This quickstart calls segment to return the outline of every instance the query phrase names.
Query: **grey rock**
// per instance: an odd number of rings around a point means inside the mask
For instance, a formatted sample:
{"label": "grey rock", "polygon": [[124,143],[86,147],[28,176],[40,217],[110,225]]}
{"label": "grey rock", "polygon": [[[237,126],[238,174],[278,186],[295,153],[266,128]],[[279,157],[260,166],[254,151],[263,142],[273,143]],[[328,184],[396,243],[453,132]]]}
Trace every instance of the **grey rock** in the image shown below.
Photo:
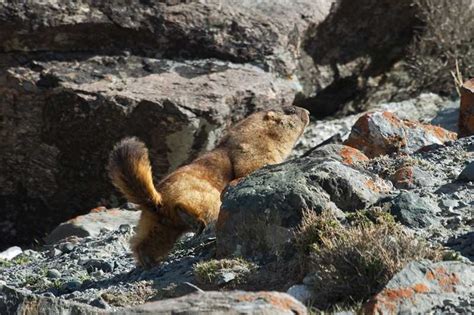
{"label": "grey rock", "polygon": [[308,314],[305,306],[290,296],[280,292],[250,292],[240,291],[218,292],[209,291],[204,293],[195,293],[179,298],[147,303],[141,306],[134,307],[118,311],[117,314],[168,314],[176,310],[190,314],[207,314],[211,310],[213,314],[293,314]]}
{"label": "grey rock", "polygon": [[231,272],[224,272],[218,275],[217,283],[218,285],[222,285],[230,282],[234,280],[236,277],[235,273]]}
{"label": "grey rock", "polygon": [[62,243],[60,246],[60,250],[64,253],[69,253],[73,251],[75,247],[74,244],[73,244],[69,242],[65,242],[67,243]]}
{"label": "grey rock", "polygon": [[306,304],[310,301],[313,296],[313,293],[311,289],[308,285],[300,284],[298,285],[294,285],[289,288],[286,293],[292,296],[299,301],[304,304]]}
{"label": "grey rock", "polygon": [[[138,221],[140,213],[139,211],[132,211],[116,209],[112,209],[95,212],[76,217],[65,222],[56,227],[44,240],[49,244],[56,243],[70,236],[84,237],[91,236],[96,236],[100,233],[102,229],[107,229],[114,230],[118,229],[123,225],[134,226]],[[66,243],[70,245],[64,245],[61,247],[61,251],[68,252],[72,251],[72,248],[64,248],[64,246],[72,246],[72,244]]]}
{"label": "grey rock", "polygon": [[21,248],[17,246],[13,246],[0,253],[0,259],[7,260],[11,260],[19,255],[23,252]]}
{"label": "grey rock", "polygon": [[110,307],[110,306],[103,298],[99,297],[90,302],[89,305],[103,309],[109,309]]}
{"label": "grey rock", "polygon": [[424,199],[415,193],[411,192],[402,192],[392,200],[390,210],[397,220],[411,228],[423,228],[432,225],[435,221],[435,214],[441,211],[436,204],[433,203],[429,200]]}
{"label": "grey rock", "polygon": [[457,139],[457,134],[440,127],[409,120],[403,120],[392,113],[387,111],[385,112],[374,112],[365,114],[359,118],[354,125],[348,138],[344,143],[360,150],[371,158],[382,155],[391,154],[396,152],[411,153],[430,145],[440,145],[453,140]]}
{"label": "grey rock", "polygon": [[66,292],[73,292],[77,290],[81,287],[82,283],[80,281],[76,280],[72,280],[67,282],[66,282],[63,284],[61,289]]}
{"label": "grey rock", "polygon": [[[217,225],[217,250],[219,255],[255,255],[255,257],[269,256],[280,251],[282,246],[290,241],[294,229],[300,222],[303,209],[311,209],[318,212],[325,210],[333,211],[339,217],[344,216],[343,211],[349,212],[365,208],[375,203],[392,189],[392,185],[378,177],[350,164],[346,164],[345,147],[340,145],[328,145],[328,148],[322,147],[303,158],[295,159],[279,165],[269,166],[255,172],[241,181],[233,187],[228,187],[223,196],[223,201]],[[348,150],[352,152],[357,150]]]}
{"label": "grey rock", "polygon": [[430,173],[424,170],[417,166],[404,166],[396,171],[390,178],[391,182],[393,183],[396,188],[405,189],[412,189],[417,187],[421,187],[434,186],[440,183]]}
{"label": "grey rock", "polygon": [[[418,96],[401,102],[371,102],[367,110],[370,111],[388,111],[393,113],[402,119],[406,119],[427,122],[437,126],[440,126],[448,130],[457,132],[457,115],[454,122],[446,119],[445,112],[454,112],[455,116],[459,110],[459,102],[447,100],[433,93],[423,93]],[[310,149],[320,144],[324,141],[336,135],[340,136],[342,140],[346,140],[350,133],[352,127],[357,120],[367,112],[351,115],[339,118],[312,119],[303,136],[296,146],[294,151],[293,156],[298,156]]]}
{"label": "grey rock", "polygon": [[47,256],[52,258],[55,257],[56,257],[62,254],[62,251],[57,248],[50,248],[47,253]]}
{"label": "grey rock", "polygon": [[113,261],[109,261],[94,259],[90,259],[83,264],[86,269],[89,273],[100,270],[100,271],[107,272],[112,272],[114,268],[114,264],[115,265]]}
{"label": "grey rock", "polygon": [[474,181],[474,161],[472,161],[463,169],[458,178],[461,180]]}
{"label": "grey rock", "polygon": [[101,307],[95,307],[71,301],[56,298],[37,295],[5,286],[0,286],[0,312],[4,314],[19,313],[27,315],[38,314],[82,314],[86,315],[137,314],[170,314],[177,311],[189,314],[226,314],[296,314],[307,314],[306,308],[299,302],[287,294],[276,292],[250,292],[240,291],[195,293],[179,298],[146,303],[142,305],[112,310]]}
{"label": "grey rock", "polygon": [[467,314],[471,312],[474,307],[474,265],[471,263],[464,263],[452,261],[435,263],[427,261],[410,263],[392,278],[382,291],[373,298],[370,302],[365,305],[365,309],[367,313],[388,313],[399,314],[412,313],[414,310],[417,313],[447,314],[445,313]]}

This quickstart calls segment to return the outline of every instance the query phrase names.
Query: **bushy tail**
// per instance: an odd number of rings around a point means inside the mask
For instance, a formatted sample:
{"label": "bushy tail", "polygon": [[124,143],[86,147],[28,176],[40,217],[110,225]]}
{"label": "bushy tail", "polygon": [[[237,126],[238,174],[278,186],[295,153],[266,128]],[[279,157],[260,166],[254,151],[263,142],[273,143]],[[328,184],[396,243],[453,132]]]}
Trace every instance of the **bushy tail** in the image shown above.
{"label": "bushy tail", "polygon": [[125,138],[115,145],[110,155],[108,164],[109,176],[114,186],[122,192],[128,201],[139,205],[141,209],[146,210],[155,211],[161,206],[162,200],[161,196],[154,187],[150,163],[147,149],[144,143],[135,138]]}

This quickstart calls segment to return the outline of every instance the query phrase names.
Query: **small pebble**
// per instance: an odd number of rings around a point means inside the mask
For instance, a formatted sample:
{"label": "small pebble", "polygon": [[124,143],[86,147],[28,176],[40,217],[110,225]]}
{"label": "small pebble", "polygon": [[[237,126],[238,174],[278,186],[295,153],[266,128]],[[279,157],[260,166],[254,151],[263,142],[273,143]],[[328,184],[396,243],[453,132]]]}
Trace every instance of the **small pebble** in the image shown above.
{"label": "small pebble", "polygon": [[469,181],[474,181],[474,161],[472,161],[462,170],[457,179]]}
{"label": "small pebble", "polygon": [[89,304],[92,306],[104,309],[107,309],[111,307],[109,305],[103,298],[99,297],[90,302]]}
{"label": "small pebble", "polygon": [[63,284],[62,289],[69,292],[75,291],[79,289],[81,289],[80,288],[82,284],[80,281],[76,280],[71,280],[73,281],[69,281]]}
{"label": "small pebble", "polygon": [[49,278],[53,279],[57,279],[61,277],[61,273],[56,269],[50,269],[49,271],[48,269],[46,276]]}
{"label": "small pebble", "polygon": [[61,247],[61,251],[65,253],[69,253],[73,251],[75,247],[72,243],[64,243]]}
{"label": "small pebble", "polygon": [[46,292],[42,294],[44,295],[42,296],[53,298],[56,296],[51,292]]}
{"label": "small pebble", "polygon": [[47,255],[50,259],[51,258],[58,256],[62,254],[62,251],[56,248],[52,248],[48,251]]}
{"label": "small pebble", "polygon": [[122,233],[127,233],[131,231],[132,229],[132,227],[128,224],[123,224],[119,226],[119,231]]}

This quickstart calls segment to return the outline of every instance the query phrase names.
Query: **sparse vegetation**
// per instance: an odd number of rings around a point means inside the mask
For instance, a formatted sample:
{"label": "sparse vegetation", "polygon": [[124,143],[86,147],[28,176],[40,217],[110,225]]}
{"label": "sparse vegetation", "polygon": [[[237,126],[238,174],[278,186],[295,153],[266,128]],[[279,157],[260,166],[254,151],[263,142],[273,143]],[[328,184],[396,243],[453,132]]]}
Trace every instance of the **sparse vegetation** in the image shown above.
{"label": "sparse vegetation", "polygon": [[199,282],[204,284],[213,285],[219,284],[220,280],[219,277],[227,272],[231,272],[235,275],[235,279],[231,280],[235,284],[239,284],[245,282],[250,273],[256,269],[256,265],[241,258],[234,259],[230,259],[212,260],[208,261],[200,262],[194,265],[194,272],[195,276]]}
{"label": "sparse vegetation", "polygon": [[[299,248],[309,248],[309,253],[302,250],[302,260],[308,260],[306,271],[316,274],[314,290],[317,294],[316,306],[323,309],[331,306],[338,305],[350,306],[364,301],[377,292],[399,271],[410,261],[422,259],[429,259],[438,260],[441,255],[437,250],[432,249],[425,243],[406,233],[400,225],[396,223],[390,215],[377,210],[373,213],[365,212],[355,213],[349,220],[350,224],[346,227],[335,223],[336,219],[326,212],[320,216],[308,210],[297,234],[300,244]],[[322,231],[316,227],[322,227]]]}
{"label": "sparse vegetation", "polygon": [[8,268],[17,265],[21,265],[26,264],[30,262],[30,258],[24,255],[20,255],[11,260],[8,260],[0,259],[0,268]]}
{"label": "sparse vegetation", "polygon": [[461,73],[464,78],[474,77],[474,51],[471,47],[474,47],[474,3],[470,0],[459,0],[455,1],[443,0],[414,0],[414,4],[419,8],[419,17],[424,25],[419,34],[410,48],[408,64],[411,74],[415,81],[416,90],[422,89],[429,90],[443,94],[452,94],[457,84],[453,78],[452,72],[456,73],[457,63],[460,71],[456,76],[456,81],[458,81]]}

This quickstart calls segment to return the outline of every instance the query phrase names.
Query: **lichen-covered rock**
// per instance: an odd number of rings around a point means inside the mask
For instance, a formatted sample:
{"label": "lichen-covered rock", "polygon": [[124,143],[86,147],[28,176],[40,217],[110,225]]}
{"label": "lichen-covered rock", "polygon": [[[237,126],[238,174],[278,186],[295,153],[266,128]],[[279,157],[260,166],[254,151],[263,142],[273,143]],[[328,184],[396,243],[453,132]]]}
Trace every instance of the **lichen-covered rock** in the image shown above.
{"label": "lichen-covered rock", "polygon": [[396,172],[390,176],[390,180],[391,180],[395,187],[402,189],[412,189],[416,187],[423,187],[436,185],[436,182],[429,172],[423,170],[417,166],[403,166],[396,170]]}
{"label": "lichen-covered rock", "polygon": [[[423,93],[416,97],[399,102],[391,102],[371,103],[368,111],[388,111],[393,113],[401,119],[408,119],[432,124],[454,132],[458,132],[459,102],[446,99],[432,93]],[[358,114],[350,115],[338,118],[312,119],[310,123],[306,129],[305,133],[296,146],[293,155],[297,157],[310,149],[319,145],[331,137],[338,137],[343,140],[347,139],[354,124],[359,118],[368,112],[364,112]]]}
{"label": "lichen-covered rock", "polygon": [[420,313],[444,314],[448,313],[453,314],[469,314],[474,308],[474,265],[471,263],[464,263],[452,261],[435,263],[427,261],[409,263],[405,268],[395,275],[380,293],[364,306],[365,314],[391,314]]}
{"label": "lichen-covered rock", "polygon": [[355,166],[356,162],[368,160],[362,153],[352,148],[340,145],[328,145],[317,149],[304,157],[278,165],[266,167],[255,172],[227,190],[223,196],[223,202],[217,225],[217,250],[219,255],[252,255],[256,257],[269,256],[281,250],[281,246],[290,240],[294,229],[300,223],[303,209],[309,209],[319,212],[323,210],[331,210],[338,216],[343,216],[344,211],[349,212],[365,208],[375,203],[393,188],[391,184]]}
{"label": "lichen-covered rock", "polygon": [[272,314],[293,314],[302,315],[307,314],[306,307],[295,299],[287,294],[278,292],[248,292],[240,291],[216,292],[208,291],[210,292],[192,294],[179,298],[147,303],[143,305],[117,312],[117,314],[171,314],[176,311],[183,312],[187,314],[207,314],[210,312],[213,314],[253,314],[257,315]]}
{"label": "lichen-covered rock", "polygon": [[442,144],[448,141],[457,139],[457,134],[439,127],[420,123],[415,121],[401,120],[397,116],[390,112],[375,112],[368,113],[358,119],[353,127],[348,139],[344,143],[360,150],[366,154],[370,158],[385,154],[389,154],[397,152],[412,153],[426,146],[433,144]]}
{"label": "lichen-covered rock", "polygon": [[272,314],[304,315],[308,313],[305,306],[289,295],[284,293],[276,292],[249,292],[241,291],[215,292],[211,291],[191,294],[178,298],[146,303],[138,306],[106,310],[88,305],[61,299],[32,294],[22,290],[14,289],[4,285],[0,285],[0,313],[5,314],[11,314],[15,313],[27,315],[40,314],[68,314],[101,315],[158,314],[173,314],[177,312],[196,315],[203,314],[253,314],[257,315]]}
{"label": "lichen-covered rock", "polygon": [[140,211],[131,211],[119,209],[107,209],[103,206],[98,208],[92,209],[90,213],[73,218],[66,221],[57,226],[45,239],[47,244],[51,244],[56,243],[68,237],[75,236],[79,237],[98,236],[103,229],[110,230],[114,230],[118,229],[123,225],[136,226],[140,215]]}

